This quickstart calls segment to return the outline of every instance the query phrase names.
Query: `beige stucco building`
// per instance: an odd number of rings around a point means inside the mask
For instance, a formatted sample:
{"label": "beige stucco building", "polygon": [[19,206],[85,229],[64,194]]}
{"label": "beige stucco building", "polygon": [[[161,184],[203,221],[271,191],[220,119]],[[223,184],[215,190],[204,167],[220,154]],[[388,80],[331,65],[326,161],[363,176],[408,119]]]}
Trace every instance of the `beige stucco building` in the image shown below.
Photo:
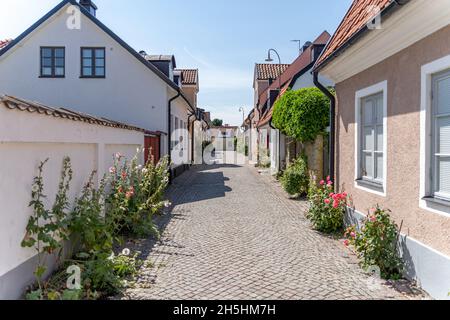
{"label": "beige stucco building", "polygon": [[355,1],[314,69],[336,82],[336,131],[335,174],[336,184],[351,195],[355,211],[353,216],[361,217],[378,204],[392,211],[392,216],[402,229],[402,251],[406,262],[408,275],[418,281],[421,286],[436,298],[447,298],[450,290],[450,44],[450,2],[446,0],[426,1],[422,0],[404,1],[403,5],[387,0],[371,0],[372,5],[378,6],[379,12],[361,19],[361,14],[367,14],[360,1]]}

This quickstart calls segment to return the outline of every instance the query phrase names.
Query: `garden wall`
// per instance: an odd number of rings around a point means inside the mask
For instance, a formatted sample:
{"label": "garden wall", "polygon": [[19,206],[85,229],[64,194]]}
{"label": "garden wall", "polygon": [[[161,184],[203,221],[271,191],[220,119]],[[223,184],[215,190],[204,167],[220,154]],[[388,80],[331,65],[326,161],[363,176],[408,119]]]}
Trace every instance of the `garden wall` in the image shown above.
{"label": "garden wall", "polygon": [[[97,170],[97,182],[113,163],[113,153],[120,152],[130,160],[136,153],[136,149],[144,145],[144,132],[138,129],[81,115],[70,117],[65,113],[34,105],[7,103],[0,98],[0,221],[0,299],[18,299],[26,286],[34,281],[33,272],[35,267],[36,253],[34,249],[22,248],[21,243],[25,235],[25,229],[32,211],[28,206],[31,199],[31,191],[33,179],[38,173],[37,169],[40,162],[50,158],[44,169],[44,192],[47,196],[46,205],[51,206],[55,199],[64,157],[70,157],[74,174],[70,192],[71,203],[78,196],[92,171]],[[57,257],[49,257],[47,263],[53,267],[57,261]]]}

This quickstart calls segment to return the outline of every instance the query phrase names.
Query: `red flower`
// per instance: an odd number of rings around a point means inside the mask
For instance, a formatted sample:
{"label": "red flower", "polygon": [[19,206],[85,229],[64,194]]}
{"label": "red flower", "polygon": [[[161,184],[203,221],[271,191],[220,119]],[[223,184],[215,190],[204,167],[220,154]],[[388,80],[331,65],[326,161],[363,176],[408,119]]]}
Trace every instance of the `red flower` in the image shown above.
{"label": "red flower", "polygon": [[121,175],[122,179],[126,179],[127,175],[127,174],[124,170]]}
{"label": "red flower", "polygon": [[123,186],[119,187],[118,191],[119,193],[123,193],[123,187],[121,187]]}
{"label": "red flower", "polygon": [[323,180],[321,180],[320,183],[321,186],[325,185],[325,181]]}
{"label": "red flower", "polygon": [[334,193],[330,193],[329,197],[332,198],[336,195]]}
{"label": "red flower", "polygon": [[347,248],[350,244],[350,241],[349,240],[345,240],[344,243],[344,244]]}
{"label": "red flower", "polygon": [[323,201],[327,204],[330,204],[331,200],[330,202],[330,199],[326,199]]}
{"label": "red flower", "polygon": [[339,201],[338,200],[334,200],[333,204],[333,208],[337,209],[339,206]]}

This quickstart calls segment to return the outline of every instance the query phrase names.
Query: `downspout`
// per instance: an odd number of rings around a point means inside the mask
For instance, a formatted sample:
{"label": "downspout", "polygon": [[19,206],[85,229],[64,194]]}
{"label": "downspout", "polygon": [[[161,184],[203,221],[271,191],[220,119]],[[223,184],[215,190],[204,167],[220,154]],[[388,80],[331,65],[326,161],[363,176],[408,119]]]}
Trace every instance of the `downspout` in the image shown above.
{"label": "downspout", "polygon": [[[189,131],[191,131],[191,165],[194,164],[194,132],[195,128],[194,125],[197,120],[198,120],[195,113],[193,113],[189,115],[188,119],[189,129],[193,129]],[[192,117],[195,116],[195,118],[191,125],[191,117]]]}
{"label": "downspout", "polygon": [[334,181],[336,181],[335,170],[335,160],[336,126],[336,99],[334,95],[324,86],[319,82],[318,77],[318,72],[314,70],[313,75],[313,81],[317,88],[323,92],[330,100],[330,137],[329,154],[330,152],[329,159],[330,175]]}
{"label": "downspout", "polygon": [[[168,144],[167,142],[168,150],[168,154],[169,166],[171,166],[172,159],[171,154],[172,150],[171,149],[172,127],[171,119],[172,103],[174,101],[180,97],[181,95],[182,94],[178,91],[177,95],[170,99],[169,98],[168,105]],[[171,182],[172,180],[172,170],[169,170],[170,177],[169,178]]]}
{"label": "downspout", "polygon": [[271,118],[269,122],[269,124],[270,128],[276,130],[277,133],[278,131],[278,151],[277,149],[278,155],[278,172],[282,171],[281,170],[281,131],[274,127],[272,121],[273,119]]}

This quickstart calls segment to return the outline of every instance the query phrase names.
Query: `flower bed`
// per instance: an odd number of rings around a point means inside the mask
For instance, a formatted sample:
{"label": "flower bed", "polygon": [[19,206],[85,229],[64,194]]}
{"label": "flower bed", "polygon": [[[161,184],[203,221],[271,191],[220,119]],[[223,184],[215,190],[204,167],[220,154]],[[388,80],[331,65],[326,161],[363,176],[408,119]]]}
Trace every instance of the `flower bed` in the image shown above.
{"label": "flower bed", "polygon": [[[164,192],[168,184],[169,164],[167,158],[162,159],[156,166],[151,159],[145,166],[138,165],[138,155],[130,163],[119,153],[114,156],[114,163],[97,188],[93,183],[96,172],[92,173],[71,210],[67,195],[73,175],[69,158],[64,159],[60,185],[55,202],[51,209],[46,209],[43,201],[45,197],[44,190],[43,171],[47,161],[40,163],[38,176],[34,180],[30,205],[34,212],[26,228],[27,233],[22,243],[23,247],[34,248],[39,258],[35,273],[37,285],[26,294],[27,299],[37,300],[41,299],[60,300],[95,299],[117,293],[123,286],[126,279],[134,275],[142,262],[137,259],[137,253],[125,252],[119,255],[114,255],[113,250],[114,245],[121,242],[124,236],[143,237],[151,235],[158,236],[158,231],[153,222],[154,215],[159,213],[162,208],[170,204],[163,199]],[[62,248],[62,241],[70,239],[78,250],[69,255],[69,259],[61,261],[61,269],[46,282],[42,278],[46,272],[45,261],[46,255],[61,252]]]}

